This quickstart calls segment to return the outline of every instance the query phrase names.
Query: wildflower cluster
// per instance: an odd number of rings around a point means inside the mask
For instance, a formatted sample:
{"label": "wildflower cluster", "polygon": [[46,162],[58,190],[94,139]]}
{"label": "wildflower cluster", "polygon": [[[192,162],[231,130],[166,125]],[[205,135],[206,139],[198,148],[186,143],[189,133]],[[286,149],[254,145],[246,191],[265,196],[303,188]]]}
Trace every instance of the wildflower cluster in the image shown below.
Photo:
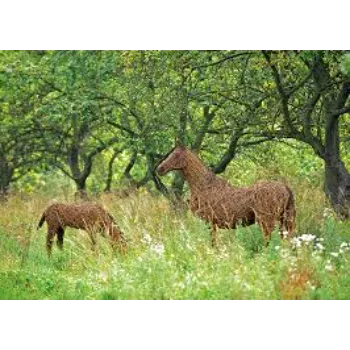
{"label": "wildflower cluster", "polygon": [[295,250],[295,248],[299,248],[303,246],[313,246],[317,251],[321,251],[325,250],[325,248],[323,244],[322,244],[324,240],[322,237],[316,237],[315,235],[309,234],[304,234],[298,237],[294,237],[292,240],[292,246]]}
{"label": "wildflower cluster", "polygon": [[142,237],[141,242],[149,246],[151,252],[158,256],[162,256],[164,254],[165,248],[163,244],[161,243],[153,243],[153,241],[150,235],[146,232],[144,232]]}

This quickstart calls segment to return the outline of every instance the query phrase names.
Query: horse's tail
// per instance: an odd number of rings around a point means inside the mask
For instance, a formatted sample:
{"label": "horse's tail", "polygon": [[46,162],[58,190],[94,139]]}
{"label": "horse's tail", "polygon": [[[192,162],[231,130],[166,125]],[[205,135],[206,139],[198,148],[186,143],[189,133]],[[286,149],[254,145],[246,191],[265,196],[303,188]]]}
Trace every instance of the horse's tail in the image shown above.
{"label": "horse's tail", "polygon": [[288,237],[292,238],[295,228],[295,219],[296,215],[295,204],[295,200],[294,195],[291,189],[286,185],[286,188],[288,193],[288,197],[285,203],[284,211],[283,216],[284,220],[284,225],[286,229],[288,232]]}

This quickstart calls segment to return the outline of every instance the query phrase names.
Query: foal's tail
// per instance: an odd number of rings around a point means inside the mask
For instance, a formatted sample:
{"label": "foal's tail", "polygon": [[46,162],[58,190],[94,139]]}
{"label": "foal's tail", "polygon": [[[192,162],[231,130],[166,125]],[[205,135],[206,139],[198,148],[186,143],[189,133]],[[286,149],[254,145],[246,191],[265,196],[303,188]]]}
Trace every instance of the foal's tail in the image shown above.
{"label": "foal's tail", "polygon": [[116,224],[116,220],[115,219],[111,214],[107,212],[107,215],[109,219],[110,219],[112,223]]}
{"label": "foal's tail", "polygon": [[42,214],[42,216],[38,224],[37,229],[41,228],[44,223],[46,219],[45,212]]}

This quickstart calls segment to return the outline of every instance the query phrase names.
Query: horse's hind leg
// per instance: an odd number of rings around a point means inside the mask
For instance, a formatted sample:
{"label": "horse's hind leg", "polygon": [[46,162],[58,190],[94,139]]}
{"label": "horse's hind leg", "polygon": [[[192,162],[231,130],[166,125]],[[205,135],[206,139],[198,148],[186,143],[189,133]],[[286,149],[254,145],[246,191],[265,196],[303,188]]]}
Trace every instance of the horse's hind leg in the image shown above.
{"label": "horse's hind leg", "polygon": [[60,228],[57,231],[57,245],[60,250],[64,249],[63,248],[64,234],[64,229],[62,227],[58,227]]}
{"label": "horse's hind leg", "polygon": [[288,237],[291,238],[293,237],[295,229],[295,222],[296,212],[295,208],[289,208],[288,211],[286,221],[286,225],[288,233]]}
{"label": "horse's hind leg", "polygon": [[284,212],[283,214],[281,214],[279,221],[279,231],[281,239],[284,239],[286,235],[287,229],[287,224]]}
{"label": "horse's hind leg", "polygon": [[270,219],[266,218],[262,219],[260,218],[257,220],[260,227],[263,232],[264,236],[266,240],[266,245],[268,245],[271,238],[271,235],[274,229],[274,221]]}
{"label": "horse's hind leg", "polygon": [[280,219],[280,235],[282,239],[289,238],[289,239],[293,237],[294,232],[295,228],[295,218],[296,212],[294,207],[289,207],[291,208],[287,208],[281,216]]}

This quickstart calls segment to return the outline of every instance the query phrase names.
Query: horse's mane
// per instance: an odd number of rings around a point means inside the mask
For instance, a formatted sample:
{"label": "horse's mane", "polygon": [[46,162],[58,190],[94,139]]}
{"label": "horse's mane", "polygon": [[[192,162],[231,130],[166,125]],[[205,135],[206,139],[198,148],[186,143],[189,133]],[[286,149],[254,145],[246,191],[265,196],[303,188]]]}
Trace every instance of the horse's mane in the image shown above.
{"label": "horse's mane", "polygon": [[161,157],[159,161],[157,162],[156,167],[158,167],[172,152],[178,147],[176,146],[175,146],[169,150],[165,155]]}

